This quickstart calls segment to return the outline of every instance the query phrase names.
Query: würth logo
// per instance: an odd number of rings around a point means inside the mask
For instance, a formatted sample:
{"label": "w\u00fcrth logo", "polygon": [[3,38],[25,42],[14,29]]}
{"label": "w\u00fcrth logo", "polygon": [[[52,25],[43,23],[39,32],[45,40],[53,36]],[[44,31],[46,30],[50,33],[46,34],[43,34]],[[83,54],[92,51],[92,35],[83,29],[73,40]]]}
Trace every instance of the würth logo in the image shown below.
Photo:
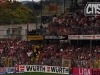
{"label": "w\u00fcrth logo", "polygon": [[18,73],[19,69],[19,65],[18,65],[16,66],[15,67],[15,71],[17,71]]}
{"label": "w\u00fcrth logo", "polygon": [[24,71],[25,67],[24,65],[20,65],[19,67],[19,71]]}
{"label": "w\u00fcrth logo", "polygon": [[47,72],[50,72],[50,67],[47,67]]}
{"label": "w\u00fcrth logo", "polygon": [[85,7],[84,10],[84,15],[87,16],[95,16],[100,15],[100,2],[88,2]]}

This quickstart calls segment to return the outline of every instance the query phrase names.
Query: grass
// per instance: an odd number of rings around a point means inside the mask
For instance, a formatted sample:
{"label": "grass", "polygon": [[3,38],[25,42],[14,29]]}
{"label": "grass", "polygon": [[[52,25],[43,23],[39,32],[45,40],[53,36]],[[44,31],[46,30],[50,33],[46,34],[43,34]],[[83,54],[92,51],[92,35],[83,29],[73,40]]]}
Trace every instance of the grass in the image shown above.
{"label": "grass", "polygon": [[60,74],[48,73],[42,73],[36,72],[38,73],[35,72],[33,73],[23,73],[11,74],[0,74],[1,75],[67,75],[65,74]]}

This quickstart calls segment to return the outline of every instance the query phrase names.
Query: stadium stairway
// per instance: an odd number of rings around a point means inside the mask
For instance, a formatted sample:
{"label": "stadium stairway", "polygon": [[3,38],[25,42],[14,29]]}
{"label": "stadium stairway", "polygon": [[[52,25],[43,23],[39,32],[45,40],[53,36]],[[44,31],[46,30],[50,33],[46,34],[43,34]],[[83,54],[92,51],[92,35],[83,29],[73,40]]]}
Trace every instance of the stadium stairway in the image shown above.
{"label": "stadium stairway", "polygon": [[36,57],[36,64],[40,64],[39,63],[40,51],[38,51],[38,53]]}
{"label": "stadium stairway", "polygon": [[34,52],[36,55],[36,57],[34,59],[34,64],[39,64],[40,51],[40,46],[36,45],[34,48]]}

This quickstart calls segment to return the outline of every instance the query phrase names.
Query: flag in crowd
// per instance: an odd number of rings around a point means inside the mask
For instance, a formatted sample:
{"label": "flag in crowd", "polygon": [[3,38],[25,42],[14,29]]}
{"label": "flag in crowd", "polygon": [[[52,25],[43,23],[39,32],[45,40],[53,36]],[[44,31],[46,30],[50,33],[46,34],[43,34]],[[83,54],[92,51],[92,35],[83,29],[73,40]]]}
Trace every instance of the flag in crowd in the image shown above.
{"label": "flag in crowd", "polygon": [[52,11],[56,11],[57,10],[57,6],[53,4],[50,4],[49,6],[49,10]]}

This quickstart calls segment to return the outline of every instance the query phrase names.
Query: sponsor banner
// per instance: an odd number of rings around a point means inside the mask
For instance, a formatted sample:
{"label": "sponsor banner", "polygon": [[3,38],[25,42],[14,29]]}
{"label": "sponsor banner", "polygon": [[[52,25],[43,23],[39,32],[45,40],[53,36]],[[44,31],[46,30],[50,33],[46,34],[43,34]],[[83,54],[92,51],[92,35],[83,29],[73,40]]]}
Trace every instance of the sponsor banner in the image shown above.
{"label": "sponsor banner", "polygon": [[2,67],[0,67],[0,74],[7,74],[6,69]]}
{"label": "sponsor banner", "polygon": [[67,40],[68,38],[68,36],[45,36],[44,39],[55,40]]}
{"label": "sponsor banner", "polygon": [[80,35],[68,35],[68,39],[80,39]]}
{"label": "sponsor banner", "polygon": [[15,67],[0,67],[0,74],[4,74],[15,73],[25,73],[23,72],[16,72]]}
{"label": "sponsor banner", "polygon": [[100,35],[95,35],[95,39],[100,39]]}
{"label": "sponsor banner", "polygon": [[92,75],[92,69],[86,68],[73,68],[72,70],[72,74],[77,75]]}
{"label": "sponsor banner", "polygon": [[[100,10],[99,12],[100,8],[99,9],[100,5],[100,2],[87,2],[87,3],[84,9],[84,15],[87,16],[96,16],[100,15]],[[90,11],[90,9],[91,9],[91,10]]]}
{"label": "sponsor banner", "polygon": [[92,68],[92,75],[100,75],[100,69],[98,69],[94,68],[93,70]]}
{"label": "sponsor banner", "polygon": [[8,74],[5,72],[0,72],[0,74]]}
{"label": "sponsor banner", "polygon": [[24,70],[19,70],[20,66],[18,65],[17,65],[13,68],[15,69],[15,73],[24,73]]}
{"label": "sponsor banner", "polygon": [[80,39],[95,39],[95,35],[82,35],[81,34]]}
{"label": "sponsor banner", "polygon": [[75,75],[100,75],[100,69],[94,68],[90,69],[88,68],[73,68],[72,70],[72,74]]}
{"label": "sponsor banner", "polygon": [[58,66],[60,67],[56,66],[46,66],[46,72],[49,73],[54,73],[65,74],[69,74],[69,67],[62,67]]}
{"label": "sponsor banner", "polygon": [[27,39],[30,40],[43,40],[45,38],[41,35],[34,35],[32,36],[27,36]]}
{"label": "sponsor banner", "polygon": [[8,74],[11,73],[15,73],[15,68],[13,67],[5,67],[6,71]]}
{"label": "sponsor banner", "polygon": [[80,39],[84,40],[88,40],[92,39],[92,40],[96,39],[100,39],[100,35],[68,35],[68,39],[73,40],[77,39],[78,40],[82,40]]}
{"label": "sponsor banner", "polygon": [[19,71],[30,72],[43,72],[54,73],[65,74],[69,74],[69,67],[63,67],[53,66],[49,66],[35,65],[19,65]]}

